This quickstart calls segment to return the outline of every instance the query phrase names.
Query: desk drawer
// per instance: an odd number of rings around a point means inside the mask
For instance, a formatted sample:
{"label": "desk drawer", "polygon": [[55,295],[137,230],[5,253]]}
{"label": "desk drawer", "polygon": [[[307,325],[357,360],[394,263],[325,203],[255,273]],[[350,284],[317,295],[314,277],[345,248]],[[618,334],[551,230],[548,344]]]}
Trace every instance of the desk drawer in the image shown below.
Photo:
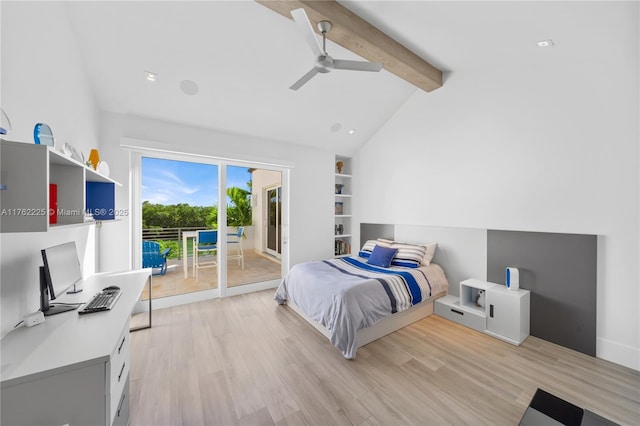
{"label": "desk drawer", "polygon": [[119,398],[115,413],[113,417],[112,426],[127,426],[129,419],[129,376],[127,376],[124,382],[125,385],[122,393]]}
{"label": "desk drawer", "polygon": [[474,313],[460,308],[458,299],[451,296],[446,296],[436,300],[434,304],[434,313],[442,317],[478,331],[483,332],[485,331],[486,319],[484,315]]}
{"label": "desk drawer", "polygon": [[111,419],[113,420],[120,405],[123,392],[129,393],[126,385],[129,376],[130,358],[130,349],[129,330],[128,323],[119,338],[112,354],[110,362],[109,374],[110,378],[109,386],[110,402],[110,409]]}

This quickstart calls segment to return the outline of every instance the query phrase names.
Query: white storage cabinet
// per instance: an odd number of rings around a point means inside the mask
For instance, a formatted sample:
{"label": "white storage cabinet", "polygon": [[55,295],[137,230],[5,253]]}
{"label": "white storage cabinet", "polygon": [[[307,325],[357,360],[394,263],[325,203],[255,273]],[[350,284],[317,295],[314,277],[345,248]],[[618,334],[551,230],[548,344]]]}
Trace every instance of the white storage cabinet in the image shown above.
{"label": "white storage cabinet", "polygon": [[[448,295],[435,301],[435,314],[468,327],[500,339],[512,344],[520,345],[530,333],[530,292],[524,289],[510,290],[503,285],[475,279],[468,279],[460,283],[460,297]],[[477,297],[483,291],[484,296]],[[482,303],[478,306],[478,301]]]}

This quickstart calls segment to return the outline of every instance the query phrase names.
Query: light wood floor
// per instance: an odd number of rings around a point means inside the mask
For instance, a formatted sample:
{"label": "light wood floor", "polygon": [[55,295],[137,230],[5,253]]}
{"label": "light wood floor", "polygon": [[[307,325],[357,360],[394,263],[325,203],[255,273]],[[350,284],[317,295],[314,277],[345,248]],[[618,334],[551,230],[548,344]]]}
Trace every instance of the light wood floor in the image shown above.
{"label": "light wood floor", "polygon": [[640,425],[640,374],[636,371],[578,353],[530,336],[519,348],[433,315],[359,349],[356,360],[348,361],[322,336],[287,307],[277,305],[273,298],[273,289],[252,294],[212,300],[155,311],[153,329],[132,333],[131,400],[131,425],[445,425],[516,425],[538,387],[621,424]]}

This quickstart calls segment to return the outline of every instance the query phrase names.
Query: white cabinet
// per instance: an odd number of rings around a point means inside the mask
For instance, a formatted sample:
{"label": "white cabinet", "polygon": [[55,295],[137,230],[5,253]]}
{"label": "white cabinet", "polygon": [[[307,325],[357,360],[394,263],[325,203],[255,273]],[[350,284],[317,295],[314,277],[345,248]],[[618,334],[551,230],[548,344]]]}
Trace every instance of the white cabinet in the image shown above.
{"label": "white cabinet", "polygon": [[334,237],[335,241],[334,248],[334,253],[336,257],[341,257],[351,255],[352,233],[352,191],[351,158],[340,156],[336,156],[335,173],[335,204]]}
{"label": "white cabinet", "polygon": [[0,343],[2,363],[0,424],[7,425],[126,425],[129,421],[129,379],[130,357],[129,322],[131,313],[139,299],[143,288],[151,278],[151,269],[108,274],[98,274],[84,280],[82,284],[83,292],[61,297],[61,303],[82,303],[105,286],[116,284],[122,289],[122,294],[112,310],[79,316],[76,310],[46,317],[45,322],[31,328],[20,327],[6,335]]}
{"label": "white cabinet", "polygon": [[437,315],[465,326],[473,329],[477,331],[484,332],[486,324],[486,318],[483,311],[464,309],[460,307],[459,298],[451,295],[447,295],[435,301],[434,313]]}
{"label": "white cabinet", "polygon": [[[54,227],[81,224],[85,223],[85,213],[88,211],[93,213],[104,210],[106,218],[115,212],[115,186],[122,186],[113,180],[60,153],[49,146],[0,140],[0,232],[44,232]],[[51,223],[50,213],[52,208],[55,212],[55,223]],[[54,205],[54,197],[58,200]]]}
{"label": "white cabinet", "polygon": [[526,290],[510,290],[501,285],[497,285],[488,289],[486,296],[486,333],[493,336],[504,340],[510,343],[518,345],[529,335],[530,323],[530,292]]}
{"label": "white cabinet", "polygon": [[503,285],[475,279],[468,279],[460,283],[460,297],[448,295],[435,301],[435,313],[440,316],[515,345],[521,344],[529,334],[530,324],[530,292],[524,289],[510,290]]}

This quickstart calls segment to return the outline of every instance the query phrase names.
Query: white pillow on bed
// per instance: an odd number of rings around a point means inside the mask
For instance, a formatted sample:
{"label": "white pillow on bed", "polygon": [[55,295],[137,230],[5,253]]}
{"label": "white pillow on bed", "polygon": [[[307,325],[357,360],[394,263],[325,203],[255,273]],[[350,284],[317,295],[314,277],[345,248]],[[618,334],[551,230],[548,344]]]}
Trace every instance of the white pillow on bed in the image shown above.
{"label": "white pillow on bed", "polygon": [[431,262],[433,258],[437,247],[437,243],[433,242],[435,243],[430,243],[426,245],[426,252],[422,262],[423,265],[430,265]]}

